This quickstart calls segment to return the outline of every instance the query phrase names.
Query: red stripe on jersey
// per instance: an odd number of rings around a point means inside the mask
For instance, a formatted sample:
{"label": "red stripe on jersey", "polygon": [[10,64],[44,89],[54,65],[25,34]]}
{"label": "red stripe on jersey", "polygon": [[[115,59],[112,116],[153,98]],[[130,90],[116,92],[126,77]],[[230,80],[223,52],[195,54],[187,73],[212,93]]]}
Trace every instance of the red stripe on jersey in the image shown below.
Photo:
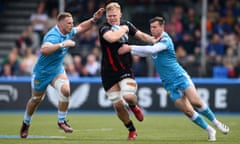
{"label": "red stripe on jersey", "polygon": [[109,61],[112,66],[112,67],[114,71],[118,71],[118,69],[114,63],[114,61],[112,57],[111,52],[109,47],[106,48],[106,49],[108,56]]}
{"label": "red stripe on jersey", "polygon": [[118,60],[120,65],[123,69],[126,69],[125,66],[124,66],[118,56]]}

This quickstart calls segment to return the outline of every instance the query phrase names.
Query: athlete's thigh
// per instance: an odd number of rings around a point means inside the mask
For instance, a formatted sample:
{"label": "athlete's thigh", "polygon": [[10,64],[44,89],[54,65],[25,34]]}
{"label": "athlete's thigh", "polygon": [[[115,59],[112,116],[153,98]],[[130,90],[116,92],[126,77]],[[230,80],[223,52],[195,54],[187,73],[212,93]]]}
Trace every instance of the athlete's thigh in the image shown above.
{"label": "athlete's thigh", "polygon": [[185,94],[188,99],[192,105],[193,104],[195,106],[201,106],[203,103],[199,95],[198,94],[196,89],[195,86],[191,86],[189,87],[185,90]]}

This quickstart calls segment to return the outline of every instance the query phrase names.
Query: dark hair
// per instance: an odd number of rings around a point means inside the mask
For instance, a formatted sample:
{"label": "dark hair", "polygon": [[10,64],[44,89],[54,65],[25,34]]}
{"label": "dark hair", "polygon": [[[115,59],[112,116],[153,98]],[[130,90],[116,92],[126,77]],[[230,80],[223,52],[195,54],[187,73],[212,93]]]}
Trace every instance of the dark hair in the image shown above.
{"label": "dark hair", "polygon": [[157,16],[149,20],[150,23],[152,23],[156,21],[158,21],[160,25],[164,25],[165,23],[165,21],[163,17]]}

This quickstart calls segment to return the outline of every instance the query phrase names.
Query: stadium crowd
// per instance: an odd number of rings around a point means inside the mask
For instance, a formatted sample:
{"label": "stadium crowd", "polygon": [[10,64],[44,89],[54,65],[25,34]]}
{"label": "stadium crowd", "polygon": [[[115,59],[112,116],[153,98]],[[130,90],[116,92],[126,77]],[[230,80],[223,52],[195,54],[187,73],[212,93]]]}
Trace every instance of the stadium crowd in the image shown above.
{"label": "stadium crowd", "polygon": [[[121,2],[123,10],[128,13],[128,19],[138,26],[142,23],[143,31],[148,29],[148,19],[143,19],[134,21],[138,15],[144,15],[149,7],[153,10],[147,14],[150,18],[161,14],[166,20],[166,30],[173,39],[176,49],[176,55],[180,63],[189,73],[193,77],[217,77],[240,78],[240,2],[237,0],[208,0],[207,19],[206,27],[207,31],[207,46],[205,47],[206,53],[206,66],[204,69],[201,64],[202,57],[201,50],[201,14],[202,0],[180,0],[176,1],[172,0],[143,0],[139,1],[133,0],[125,0]],[[15,47],[11,49],[10,53],[1,59],[0,70],[0,77],[30,76],[33,66],[36,61],[39,54],[39,49],[43,36],[49,28],[53,27],[56,23],[56,17],[58,13],[58,1],[52,0],[42,0],[38,5],[37,11],[29,17],[29,21],[30,25],[23,31],[21,35],[16,41]],[[103,21],[100,20],[92,29],[85,33],[77,36],[74,39],[77,45],[73,48],[71,48],[69,53],[65,59],[64,66],[69,77],[76,77],[99,76],[101,54],[98,36],[98,27]],[[75,22],[80,22],[90,17],[100,7],[104,7],[105,1],[93,0],[65,0],[66,7],[65,10],[73,14]],[[133,56],[133,68],[136,77],[150,76],[155,77],[159,76],[155,72],[154,67],[149,62],[147,58],[141,58],[137,56]],[[158,6],[166,8],[161,10]],[[3,6],[0,12],[4,11]],[[127,11],[131,8],[131,12]]]}

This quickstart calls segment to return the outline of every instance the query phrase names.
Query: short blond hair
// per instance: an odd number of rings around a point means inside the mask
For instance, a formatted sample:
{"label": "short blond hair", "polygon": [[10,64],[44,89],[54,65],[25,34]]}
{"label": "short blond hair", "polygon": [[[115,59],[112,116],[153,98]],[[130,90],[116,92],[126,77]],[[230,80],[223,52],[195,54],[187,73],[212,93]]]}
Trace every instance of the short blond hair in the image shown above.
{"label": "short blond hair", "polygon": [[121,6],[116,2],[109,2],[111,3],[107,4],[105,8],[107,12],[108,11],[113,9],[117,9],[121,10]]}
{"label": "short blond hair", "polygon": [[66,18],[67,17],[72,17],[72,14],[68,12],[63,12],[59,14],[58,13],[57,20],[58,22]]}

